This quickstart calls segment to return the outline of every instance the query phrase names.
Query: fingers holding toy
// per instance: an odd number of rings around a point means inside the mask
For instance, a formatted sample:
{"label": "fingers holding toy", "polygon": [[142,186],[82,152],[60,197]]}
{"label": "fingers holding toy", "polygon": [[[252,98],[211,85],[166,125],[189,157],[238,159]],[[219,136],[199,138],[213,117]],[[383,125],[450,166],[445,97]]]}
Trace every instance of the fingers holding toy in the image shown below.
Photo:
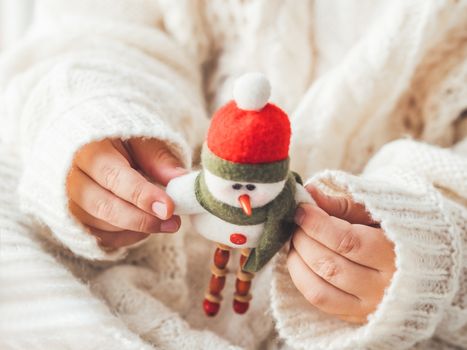
{"label": "fingers holding toy", "polygon": [[[310,269],[323,280],[343,291],[359,298],[371,298],[375,297],[374,290],[381,290],[385,288],[386,280],[382,274],[378,271],[351,261],[328,248],[305,234],[303,230],[298,230],[294,235],[292,242],[294,249],[308,267]],[[364,283],[358,283],[358,281],[364,281]]]}
{"label": "fingers holding toy", "polygon": [[[368,315],[375,311],[384,294],[384,290],[389,283],[390,278],[381,278],[379,282],[376,278],[371,278],[369,282],[366,277],[362,278],[360,274],[354,275],[350,272],[345,270],[349,267],[345,263],[340,266],[335,265],[331,257],[323,260],[311,263],[312,267],[308,265],[310,262],[303,259],[295,248],[291,248],[287,262],[289,272],[292,280],[296,287],[309,303],[324,312],[350,322],[357,323],[365,323]],[[358,293],[357,295],[347,292],[349,290]],[[339,284],[340,288],[334,284]]]}
{"label": "fingers holding toy", "polygon": [[[118,197],[109,191],[100,186],[79,169],[73,169],[69,176],[69,193],[71,202],[70,209],[75,216],[83,223],[93,227],[110,231],[124,230],[128,230],[136,232],[153,233],[163,231],[164,228],[170,220],[162,221],[153,215],[149,214]],[[171,232],[175,231],[179,227],[172,227]]]}
{"label": "fingers holding toy", "polygon": [[385,270],[388,266],[392,266],[394,261],[394,252],[392,242],[387,239],[381,229],[370,226],[358,224],[352,224],[345,220],[330,215],[320,208],[313,205],[306,204],[298,207],[296,212],[295,221],[308,236],[338,254],[341,255],[354,262],[377,270]]}
{"label": "fingers holding toy", "polygon": [[157,183],[164,184],[172,178],[183,174],[187,171],[179,167],[180,163],[170,152],[165,144],[159,140],[135,138],[128,140],[126,144],[122,141],[117,139],[106,139],[88,144],[81,148],[75,157],[72,169],[67,177],[67,190],[69,198],[69,208],[72,214],[83,224],[89,228],[91,233],[97,238],[102,246],[109,248],[116,248],[135,243],[145,238],[151,233],[169,233],[177,231],[180,226],[180,218],[173,215],[174,206],[173,202],[163,189],[148,180],[144,175],[152,179]]}
{"label": "fingers holding toy", "polygon": [[162,189],[151,183],[132,167],[133,160],[120,141],[107,139],[87,145],[78,153],[75,159],[75,165],[79,169],[100,186],[104,189],[113,193],[117,197],[150,214],[158,216],[162,220],[167,219],[172,216],[173,210],[173,203],[169,196]]}
{"label": "fingers holding toy", "polygon": [[375,223],[366,212],[364,206],[358,205],[346,197],[331,197],[312,190],[311,193],[319,207],[307,204],[302,205],[297,209],[295,220],[299,227],[293,235],[288,260],[288,267],[293,282],[309,302],[323,311],[350,322],[360,323],[365,322],[368,315],[374,311],[381,300],[395,270],[395,259],[394,246],[386,237],[382,229],[375,227]]}

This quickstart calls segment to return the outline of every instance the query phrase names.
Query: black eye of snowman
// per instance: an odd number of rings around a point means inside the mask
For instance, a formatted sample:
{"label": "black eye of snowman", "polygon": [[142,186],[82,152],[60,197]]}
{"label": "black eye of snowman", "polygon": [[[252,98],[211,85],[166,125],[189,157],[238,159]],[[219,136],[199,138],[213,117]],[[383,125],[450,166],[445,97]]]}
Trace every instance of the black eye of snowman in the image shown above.
{"label": "black eye of snowman", "polygon": [[236,183],[232,185],[232,188],[235,190],[239,190],[244,186],[240,185],[242,184]]}
{"label": "black eye of snowman", "polygon": [[252,184],[247,184],[246,186],[247,190],[252,191],[256,188],[256,186]]}

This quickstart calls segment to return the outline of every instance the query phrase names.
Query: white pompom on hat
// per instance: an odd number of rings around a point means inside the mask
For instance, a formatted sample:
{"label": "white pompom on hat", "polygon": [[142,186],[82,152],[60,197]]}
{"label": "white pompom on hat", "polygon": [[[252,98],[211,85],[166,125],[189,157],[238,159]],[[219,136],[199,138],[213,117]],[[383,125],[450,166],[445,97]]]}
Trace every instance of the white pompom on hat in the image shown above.
{"label": "white pompom on hat", "polygon": [[245,110],[259,111],[266,105],[270,97],[271,91],[271,87],[267,78],[261,73],[253,72],[255,73],[248,73],[241,76],[234,82],[233,95],[238,108]]}

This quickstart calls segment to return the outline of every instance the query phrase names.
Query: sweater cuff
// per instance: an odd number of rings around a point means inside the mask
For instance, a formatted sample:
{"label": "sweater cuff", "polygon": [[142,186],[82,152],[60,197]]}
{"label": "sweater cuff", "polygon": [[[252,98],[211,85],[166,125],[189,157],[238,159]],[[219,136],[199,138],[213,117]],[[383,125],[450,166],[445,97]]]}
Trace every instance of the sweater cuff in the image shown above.
{"label": "sweater cuff", "polygon": [[68,207],[68,198],[66,188],[66,180],[76,151],[88,143],[107,138],[151,137],[165,141],[173,153],[188,167],[191,163],[191,155],[189,147],[180,134],[173,131],[162,121],[160,116],[140,104],[120,96],[112,97],[93,97],[61,113],[42,129],[33,142],[33,146],[23,157],[24,169],[19,188],[19,194],[22,210],[31,215],[49,228],[53,238],[68,248],[76,255],[93,260],[118,260],[126,255],[128,248],[106,251],[100,248],[95,237],[70,214]]}
{"label": "sweater cuff", "polygon": [[286,254],[282,253],[278,258],[275,267],[272,295],[272,307],[280,336],[284,338],[288,344],[295,348],[336,349],[396,349],[407,348],[420,341],[431,337],[443,315],[443,311],[453,298],[458,288],[457,282],[460,266],[460,234],[454,231],[449,219],[443,213],[441,196],[432,186],[421,182],[415,174],[397,171],[391,176],[376,173],[369,176],[359,177],[336,171],[327,171],[317,175],[309,181],[324,191],[333,194],[348,193],[356,202],[363,203],[374,219],[380,222],[382,228],[389,239],[394,242],[396,257],[396,271],[376,311],[368,317],[368,322],[362,326],[354,325],[337,319],[318,310],[306,301],[293,284],[286,267]]}

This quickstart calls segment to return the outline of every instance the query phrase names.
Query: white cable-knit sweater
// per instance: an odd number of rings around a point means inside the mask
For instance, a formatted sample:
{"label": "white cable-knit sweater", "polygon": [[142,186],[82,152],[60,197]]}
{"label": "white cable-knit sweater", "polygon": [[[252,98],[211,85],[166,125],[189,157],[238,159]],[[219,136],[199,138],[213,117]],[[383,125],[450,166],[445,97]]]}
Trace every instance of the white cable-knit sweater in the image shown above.
{"label": "white cable-knit sweater", "polygon": [[[0,61],[0,349],[176,349],[281,348],[304,349],[437,349],[467,346],[467,139],[467,1],[418,1],[192,0],[39,0],[34,24],[27,37]],[[186,224],[177,235],[155,235],[142,245],[110,252],[100,248],[93,237],[68,214],[65,181],[74,153],[87,142],[108,137],[148,136],[165,140],[187,166],[198,153],[211,112],[231,97],[231,80],[246,71],[263,71],[274,86],[272,99],[290,114],[293,127],[292,168],[331,194],[347,193],[365,206],[395,244],[397,270],[377,310],[359,327],[323,314],[307,303],[291,282],[282,254],[254,280],[252,309],[244,316],[234,315],[230,308],[233,276],[227,286],[222,312],[216,319],[205,318],[200,307],[213,247]]]}

